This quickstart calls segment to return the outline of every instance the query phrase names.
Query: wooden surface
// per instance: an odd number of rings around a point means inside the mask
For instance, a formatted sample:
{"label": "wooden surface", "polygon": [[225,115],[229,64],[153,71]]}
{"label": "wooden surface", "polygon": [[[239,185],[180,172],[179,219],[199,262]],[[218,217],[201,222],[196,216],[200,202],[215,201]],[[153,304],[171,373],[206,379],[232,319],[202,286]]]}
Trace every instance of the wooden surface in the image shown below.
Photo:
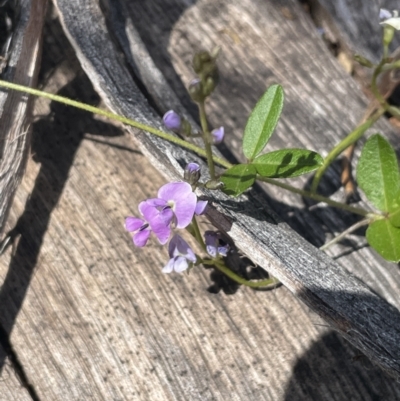
{"label": "wooden surface", "polygon": [[[16,190],[24,172],[30,144],[30,127],[32,107],[32,102],[24,93],[1,91],[0,96],[0,220],[0,234],[4,233],[3,229]],[[4,57],[8,59],[2,74],[2,79],[30,87],[36,87],[41,57],[41,43],[47,0],[22,0],[14,14],[15,21],[10,22],[11,28],[10,36],[11,40],[9,50]]]}
{"label": "wooden surface", "polygon": [[[212,400],[378,400],[398,400],[400,393],[399,384],[369,362],[283,287],[271,292],[255,292],[241,287],[234,295],[212,294],[206,291],[212,282],[207,271],[197,270],[186,276],[159,274],[166,258],[166,251],[154,243],[142,250],[134,249],[123,227],[123,217],[134,212],[139,201],[154,194],[164,181],[122,129],[97,118],[40,100],[36,102],[32,155],[27,172],[12,209],[8,229],[17,224],[22,236],[1,260],[0,268],[3,284],[0,295],[0,322],[25,373],[25,380],[34,390],[32,399],[73,400]],[[288,2],[296,18],[286,21],[280,14],[280,5],[255,3],[253,8],[235,4],[198,1],[187,8],[183,2],[162,10],[153,1],[150,10],[140,9],[141,2],[134,2],[136,27],[169,84],[182,100],[180,77],[187,83],[190,73],[188,67],[193,48],[222,42],[224,49],[220,64],[224,79],[212,103],[211,122],[215,125],[222,120],[232,133],[231,143],[237,142],[247,113],[263,89],[278,76],[287,92],[284,120],[272,145],[315,142],[315,136],[328,133],[317,149],[326,148],[358,120],[365,103],[357,86],[343,73],[318,39],[311,23],[294,2]],[[54,21],[47,27],[41,81],[46,90],[97,104],[99,100]],[[345,268],[357,276],[398,309],[398,267],[384,263],[366,248],[338,259]],[[312,219],[305,217],[304,205],[295,197],[282,194],[270,203],[276,211],[303,234],[325,236],[324,228],[314,222],[329,223],[331,232],[343,225],[332,211],[322,208],[315,210]],[[299,40],[309,38],[307,50],[324,57],[307,65],[308,75],[295,60],[295,49],[304,50]],[[155,27],[145,19],[158,16],[162,39],[148,44],[143,33],[146,27]],[[279,25],[287,32],[288,49],[283,49],[278,40],[266,44],[263,39]],[[349,86],[355,90],[346,99],[346,109],[333,92]],[[0,394],[0,400],[14,382],[5,375],[4,358]],[[220,29],[240,32],[238,44]],[[340,126],[327,118],[333,110],[341,122]],[[334,248],[334,255],[347,252],[348,248]],[[383,123],[380,127],[390,134],[391,128]],[[270,268],[277,269],[277,260],[272,260]],[[243,54],[241,59],[233,58],[238,50]],[[258,25],[249,23],[258,16]],[[374,319],[366,310],[364,317]],[[337,85],[328,87],[333,78]],[[304,96],[313,100],[305,104]]]}

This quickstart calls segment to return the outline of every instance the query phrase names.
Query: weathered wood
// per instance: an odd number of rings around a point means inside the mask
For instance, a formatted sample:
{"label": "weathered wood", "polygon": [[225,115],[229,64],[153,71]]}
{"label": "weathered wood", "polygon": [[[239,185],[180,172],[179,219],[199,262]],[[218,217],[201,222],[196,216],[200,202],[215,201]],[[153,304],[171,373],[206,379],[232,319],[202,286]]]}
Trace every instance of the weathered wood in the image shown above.
{"label": "weathered wood", "polygon": [[[35,162],[31,159],[11,213],[10,228],[21,219],[21,239],[0,259],[0,277],[10,277],[1,290],[0,314],[2,327],[13,324],[10,339],[38,399],[70,401],[91,400],[233,400],[338,400],[350,398],[356,401],[378,399],[397,401],[400,387],[377,367],[367,364],[367,371],[362,365],[357,351],[332,331],[284,287],[272,292],[256,292],[243,288],[234,295],[210,294],[206,290],[212,281],[207,271],[197,269],[188,276],[160,274],[168,254],[154,241],[144,249],[135,249],[123,228],[122,217],[133,212],[140,200],[153,195],[165,181],[136,148],[129,137],[122,137],[119,130],[84,113],[39,100],[36,104],[36,122],[33,127]],[[63,62],[51,76],[45,90],[96,103],[96,98],[82,74],[66,84],[66,77],[73,75],[71,64]],[[22,304],[15,320],[11,322],[18,304]],[[48,226],[44,235],[42,226],[47,220]],[[49,43],[59,40],[59,32]],[[65,42],[57,45],[65,50]],[[30,288],[24,292],[27,280]]]}
{"label": "weathered wood", "polygon": [[[0,96],[0,236],[3,231],[3,227],[16,190],[24,172],[30,140],[29,128],[31,120],[31,102],[27,95],[13,91],[1,91]],[[8,63],[2,74],[2,79],[23,85],[32,87],[36,85],[41,53],[42,31],[47,0],[22,0],[16,10],[16,17],[14,22],[12,39]]]}
{"label": "weathered wood", "polygon": [[[314,9],[320,22],[322,27],[329,31],[334,31],[334,34],[341,38],[351,50],[368,58],[374,62],[378,62],[382,52],[382,28],[379,24],[379,12],[380,8],[385,8],[389,10],[399,10],[399,2],[396,0],[372,0],[368,1],[358,0],[343,0],[339,2],[331,0],[311,0],[310,2]],[[400,39],[399,35],[395,35],[390,48],[393,50],[400,46]],[[325,8],[321,9],[320,5]]]}
{"label": "weathered wood", "polygon": [[[314,47],[307,46],[307,68],[299,61],[310,26],[300,13],[294,20],[285,20],[278,6],[261,2],[237,3],[202,1],[185,13],[185,24],[174,31],[177,38],[172,38],[170,52],[177,48],[180,56],[189,54],[188,49],[219,43],[225,48],[227,39],[219,34],[217,28],[220,16],[235,22],[246,33],[241,44],[226,50],[221,62],[222,76],[229,76],[229,71],[240,71],[241,91],[228,105],[223,102],[233,88],[221,85],[220,95],[216,97],[226,109],[221,108],[218,116],[224,109],[224,121],[229,128],[246,116],[244,112],[239,119],[236,113],[245,95],[247,104],[262,91],[259,84],[264,81],[291,81],[287,88],[286,114],[273,146],[298,140],[300,144],[310,146],[316,135],[323,136],[326,143],[336,143],[338,131],[350,130],[365,103],[355,83],[337,68],[315,32],[308,40],[317,42]],[[233,201],[219,195],[203,192],[210,200],[209,217],[220,227],[226,230],[242,250],[252,249],[251,259],[280,279],[292,291],[321,315],[341,333],[376,362],[396,376],[400,371],[399,359],[400,312],[370,290],[328,257],[318,251],[283,224],[277,224],[271,216],[255,210],[268,207],[254,199],[251,194]],[[110,41],[103,21],[95,2],[76,3],[56,1],[67,34],[76,51],[82,65],[106,103],[115,111],[159,127],[159,120],[155,118],[135,85],[129,80],[126,68],[121,64]],[[176,179],[182,172],[181,164],[193,158],[185,152],[147,135],[139,134],[140,147],[156,167],[170,179]],[[266,70],[267,55],[276,57],[274,45],[281,48],[280,43],[285,43],[283,54],[293,66],[297,56],[296,71],[285,66],[284,58],[274,64],[273,58]],[[141,12],[148,11],[149,3],[128,4],[143,28],[152,26]],[[151,4],[152,12],[159,15],[173,3],[160,2]],[[174,61],[181,74],[186,75],[188,60]],[[346,93],[346,103],[355,109],[350,116],[338,99]],[[272,52],[262,49],[264,38],[272,38],[273,33],[281,35],[268,44]],[[298,125],[302,115],[307,118],[314,117],[317,123]],[[319,74],[312,88],[305,85],[311,73]],[[301,90],[302,104],[295,107],[296,90]],[[245,71],[239,60],[252,60],[253,70],[245,63]],[[89,19],[96,21],[82,34],[85,22]],[[329,211],[323,219],[338,218],[336,214]],[[302,11],[294,1],[290,3],[297,14]],[[285,129],[286,139],[279,139],[281,129]],[[341,125],[327,118],[333,114]],[[298,42],[291,32],[296,32],[302,43]],[[335,86],[326,86],[333,80],[338,80]],[[199,29],[189,30],[196,21]],[[152,52],[161,52],[166,52],[159,47]],[[216,112],[211,112],[210,119],[214,120]],[[249,40],[253,43],[251,48],[246,44]],[[329,76],[323,71],[329,67]],[[309,99],[308,104],[304,104],[304,99]],[[253,21],[249,25],[242,21]],[[243,209],[243,203],[250,208]]]}
{"label": "weathered wood", "polygon": [[[144,249],[135,249],[123,227],[123,216],[135,213],[138,202],[154,194],[165,181],[127,136],[123,138],[119,129],[81,112],[39,100],[36,104],[32,155],[24,181],[19,189],[7,228],[18,227],[21,235],[0,261],[0,322],[9,334],[11,342],[39,399],[62,400],[264,400],[273,401],[346,400],[365,401],[374,400],[397,401],[400,396],[399,385],[374,365],[362,366],[363,357],[298,300],[284,286],[273,292],[261,293],[242,288],[233,296],[209,294],[206,289],[211,283],[207,271],[196,269],[189,276],[161,275],[160,271],[166,260],[166,251],[154,242]],[[76,73],[76,61],[59,31],[48,29],[42,74],[46,79],[45,90],[96,104],[99,100],[81,72]],[[182,4],[179,14],[153,3],[154,13],[167,24],[166,16],[175,15],[170,42],[186,36],[189,40],[196,29],[203,38],[207,19],[212,25],[216,24],[211,15],[203,12],[204,2],[187,9]],[[213,109],[240,132],[230,113],[244,120],[246,112],[234,105],[234,97],[229,91],[233,109],[225,100]],[[248,211],[247,202],[233,203],[228,200],[223,203],[229,217]],[[243,222],[247,225],[260,218],[271,219],[260,210],[261,216],[240,217],[233,225],[234,230]],[[281,222],[277,228],[290,236],[270,245],[283,248],[292,234]],[[241,108],[250,108],[245,99],[258,97],[244,85]],[[81,37],[97,20],[84,14]],[[292,101],[291,113],[302,116],[304,103]],[[66,52],[65,59],[51,75],[48,71],[60,54]],[[297,198],[289,198],[295,215],[303,216]],[[179,155],[178,150],[165,148],[174,166]],[[279,256],[302,271],[302,265],[286,256]],[[311,86],[305,75],[295,90]],[[262,92],[265,78],[262,68],[257,88]],[[111,52],[103,61],[111,69],[114,56]],[[312,25],[301,19],[305,26],[306,38],[312,31]],[[227,13],[230,23],[235,24],[242,18]],[[205,22],[200,26],[190,13],[199,14]],[[293,27],[277,19],[282,28],[293,32]],[[242,75],[237,74],[230,87],[240,84]],[[243,21],[250,21],[248,12],[241,10]],[[282,267],[275,254],[271,266]],[[273,207],[287,217],[277,201]],[[180,55],[173,53],[178,72]],[[323,288],[303,296],[323,294]],[[255,68],[265,64],[254,57]],[[303,136],[303,124],[298,123],[299,135]],[[213,124],[222,120],[212,113]],[[338,302],[348,295],[336,294]],[[229,77],[221,58],[224,76]],[[220,209],[220,200],[214,200],[216,208]],[[254,52],[261,53],[256,41]],[[182,51],[192,54],[185,44]],[[293,268],[285,266],[288,276]],[[288,60],[284,70],[291,70]],[[311,41],[304,44],[313,50]],[[288,140],[295,142],[288,131]],[[139,12],[138,17],[148,22]],[[116,80],[117,70],[112,75]]]}
{"label": "weathered wood", "polygon": [[23,385],[15,370],[10,361],[7,357],[6,351],[0,345],[0,360],[5,361],[0,378],[0,399],[10,401],[32,401],[32,397],[30,395],[28,391]]}

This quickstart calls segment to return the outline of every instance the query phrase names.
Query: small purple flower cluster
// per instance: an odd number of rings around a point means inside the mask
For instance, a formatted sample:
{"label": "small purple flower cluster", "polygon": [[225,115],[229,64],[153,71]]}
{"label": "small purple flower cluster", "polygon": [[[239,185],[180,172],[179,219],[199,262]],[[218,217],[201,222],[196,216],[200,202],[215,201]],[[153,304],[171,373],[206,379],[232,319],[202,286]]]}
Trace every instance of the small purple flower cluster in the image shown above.
{"label": "small purple flower cluster", "polygon": [[[156,198],[148,199],[140,203],[138,208],[142,218],[130,216],[125,219],[125,229],[133,234],[133,241],[136,246],[141,247],[146,246],[152,231],[155,235],[160,243],[164,246],[168,241],[170,237],[172,229],[176,228],[180,229],[185,228],[190,224],[194,216],[203,214],[207,205],[207,201],[198,200],[189,183],[185,182],[173,182],[162,186],[159,190]],[[181,272],[187,269],[191,263],[197,261],[194,253],[189,246],[179,235],[175,234],[169,244],[169,254],[171,259],[162,271],[165,272],[170,272],[172,271]]]}
{"label": "small purple flower cluster", "polygon": [[[166,128],[170,129],[172,131],[176,132],[180,132],[182,124],[182,119],[174,110],[170,110],[164,114],[163,118],[163,122]],[[211,131],[211,135],[213,140],[213,144],[215,145],[219,144],[223,141],[225,132],[223,126],[215,129]]]}

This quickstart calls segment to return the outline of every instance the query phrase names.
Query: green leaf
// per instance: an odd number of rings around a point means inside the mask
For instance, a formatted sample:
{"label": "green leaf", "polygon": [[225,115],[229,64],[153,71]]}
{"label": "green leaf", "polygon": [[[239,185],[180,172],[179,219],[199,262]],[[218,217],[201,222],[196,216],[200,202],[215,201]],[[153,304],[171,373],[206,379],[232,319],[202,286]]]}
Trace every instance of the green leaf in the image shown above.
{"label": "green leaf", "polygon": [[396,227],[400,227],[400,184],[399,186],[399,190],[395,201],[392,202],[389,209],[389,220],[393,226],[394,225]]}
{"label": "green leaf", "polygon": [[318,153],[304,149],[284,149],[265,154],[257,157],[252,163],[260,176],[274,178],[285,178],[298,176],[315,170],[323,164],[323,158]]}
{"label": "green leaf", "polygon": [[400,188],[400,175],[396,155],[394,150],[386,139],[378,134],[376,134],[368,139],[362,151],[357,168],[357,180],[358,184],[364,192],[369,201],[379,210],[387,212],[392,210],[397,203],[397,199]]}
{"label": "green leaf", "polygon": [[264,149],[276,126],[280,116],[283,107],[284,95],[282,87],[279,85],[273,85],[268,89],[257,103],[248,120],[244,131],[243,144],[243,152],[247,159],[252,160]]}
{"label": "green leaf", "polygon": [[228,195],[237,196],[253,185],[256,177],[256,171],[254,166],[245,164],[238,164],[225,171],[220,178],[224,185],[223,191]]}
{"label": "green leaf", "polygon": [[384,219],[373,222],[368,228],[366,233],[366,237],[370,246],[374,248],[382,257],[389,261],[398,262],[400,261],[400,229],[393,226],[387,219]]}

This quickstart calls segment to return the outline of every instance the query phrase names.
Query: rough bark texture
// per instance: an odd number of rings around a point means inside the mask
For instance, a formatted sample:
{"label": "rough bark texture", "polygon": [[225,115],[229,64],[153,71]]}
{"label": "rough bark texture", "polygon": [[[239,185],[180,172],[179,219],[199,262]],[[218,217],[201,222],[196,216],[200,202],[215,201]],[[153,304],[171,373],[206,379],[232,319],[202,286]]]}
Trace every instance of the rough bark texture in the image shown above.
{"label": "rough bark texture", "polygon": [[[0,234],[4,233],[3,229],[12,201],[25,169],[30,140],[31,102],[28,96],[19,92],[11,91],[9,92],[0,92]],[[38,73],[40,64],[42,32],[47,0],[23,0],[17,9],[13,28],[13,32],[7,65],[2,73],[2,79],[30,87],[36,86]]]}
{"label": "rough bark texture", "polygon": [[[235,200],[211,192],[201,193],[210,200],[209,218],[232,236],[238,246],[262,267],[280,278],[286,286],[271,292],[255,292],[242,288],[227,296],[232,289],[220,276],[199,269],[186,276],[160,276],[167,252],[154,243],[142,250],[135,250],[122,225],[122,217],[136,212],[136,205],[143,199],[154,195],[164,180],[180,177],[184,163],[195,158],[178,148],[133,130],[137,143],[122,135],[121,127],[41,99],[36,105],[32,155],[27,174],[13,206],[8,228],[17,227],[20,238],[1,260],[0,321],[39,399],[70,400],[158,400],[311,400],[398,400],[400,386],[329,328],[333,327],[393,376],[399,373],[399,267],[384,262],[366,247],[358,249],[364,240],[356,237],[332,250],[335,262],[295,233],[293,227],[318,246],[326,236],[350,224],[353,218],[319,206],[310,211],[299,198],[270,189],[255,190]],[[283,118],[269,148],[305,146],[324,152],[357,123],[366,104],[359,87],[343,71],[327,51],[308,17],[296,2],[253,1],[143,2],[110,3],[104,7],[110,18],[108,28],[96,3],[58,0],[57,4],[63,26],[75,50],[71,50],[58,31],[47,30],[42,79],[46,90],[96,104],[100,101],[72,55],[76,53],[94,88],[111,109],[159,127],[161,114],[172,105],[197,119],[187,104],[182,86],[191,79],[190,59],[195,49],[219,45],[224,49],[220,60],[221,86],[209,104],[211,125],[225,124],[234,156],[241,158],[238,146],[246,115],[269,83],[282,82],[287,97]],[[321,189],[333,191],[337,183],[337,171],[333,168]],[[126,67],[112,40],[117,40],[132,70]],[[390,136],[392,128],[384,122],[378,127]],[[213,290],[222,289],[217,295],[205,291],[211,280]],[[128,71],[135,72],[140,91]],[[301,303],[309,305],[325,322]],[[59,49],[67,52],[63,60]]]}

